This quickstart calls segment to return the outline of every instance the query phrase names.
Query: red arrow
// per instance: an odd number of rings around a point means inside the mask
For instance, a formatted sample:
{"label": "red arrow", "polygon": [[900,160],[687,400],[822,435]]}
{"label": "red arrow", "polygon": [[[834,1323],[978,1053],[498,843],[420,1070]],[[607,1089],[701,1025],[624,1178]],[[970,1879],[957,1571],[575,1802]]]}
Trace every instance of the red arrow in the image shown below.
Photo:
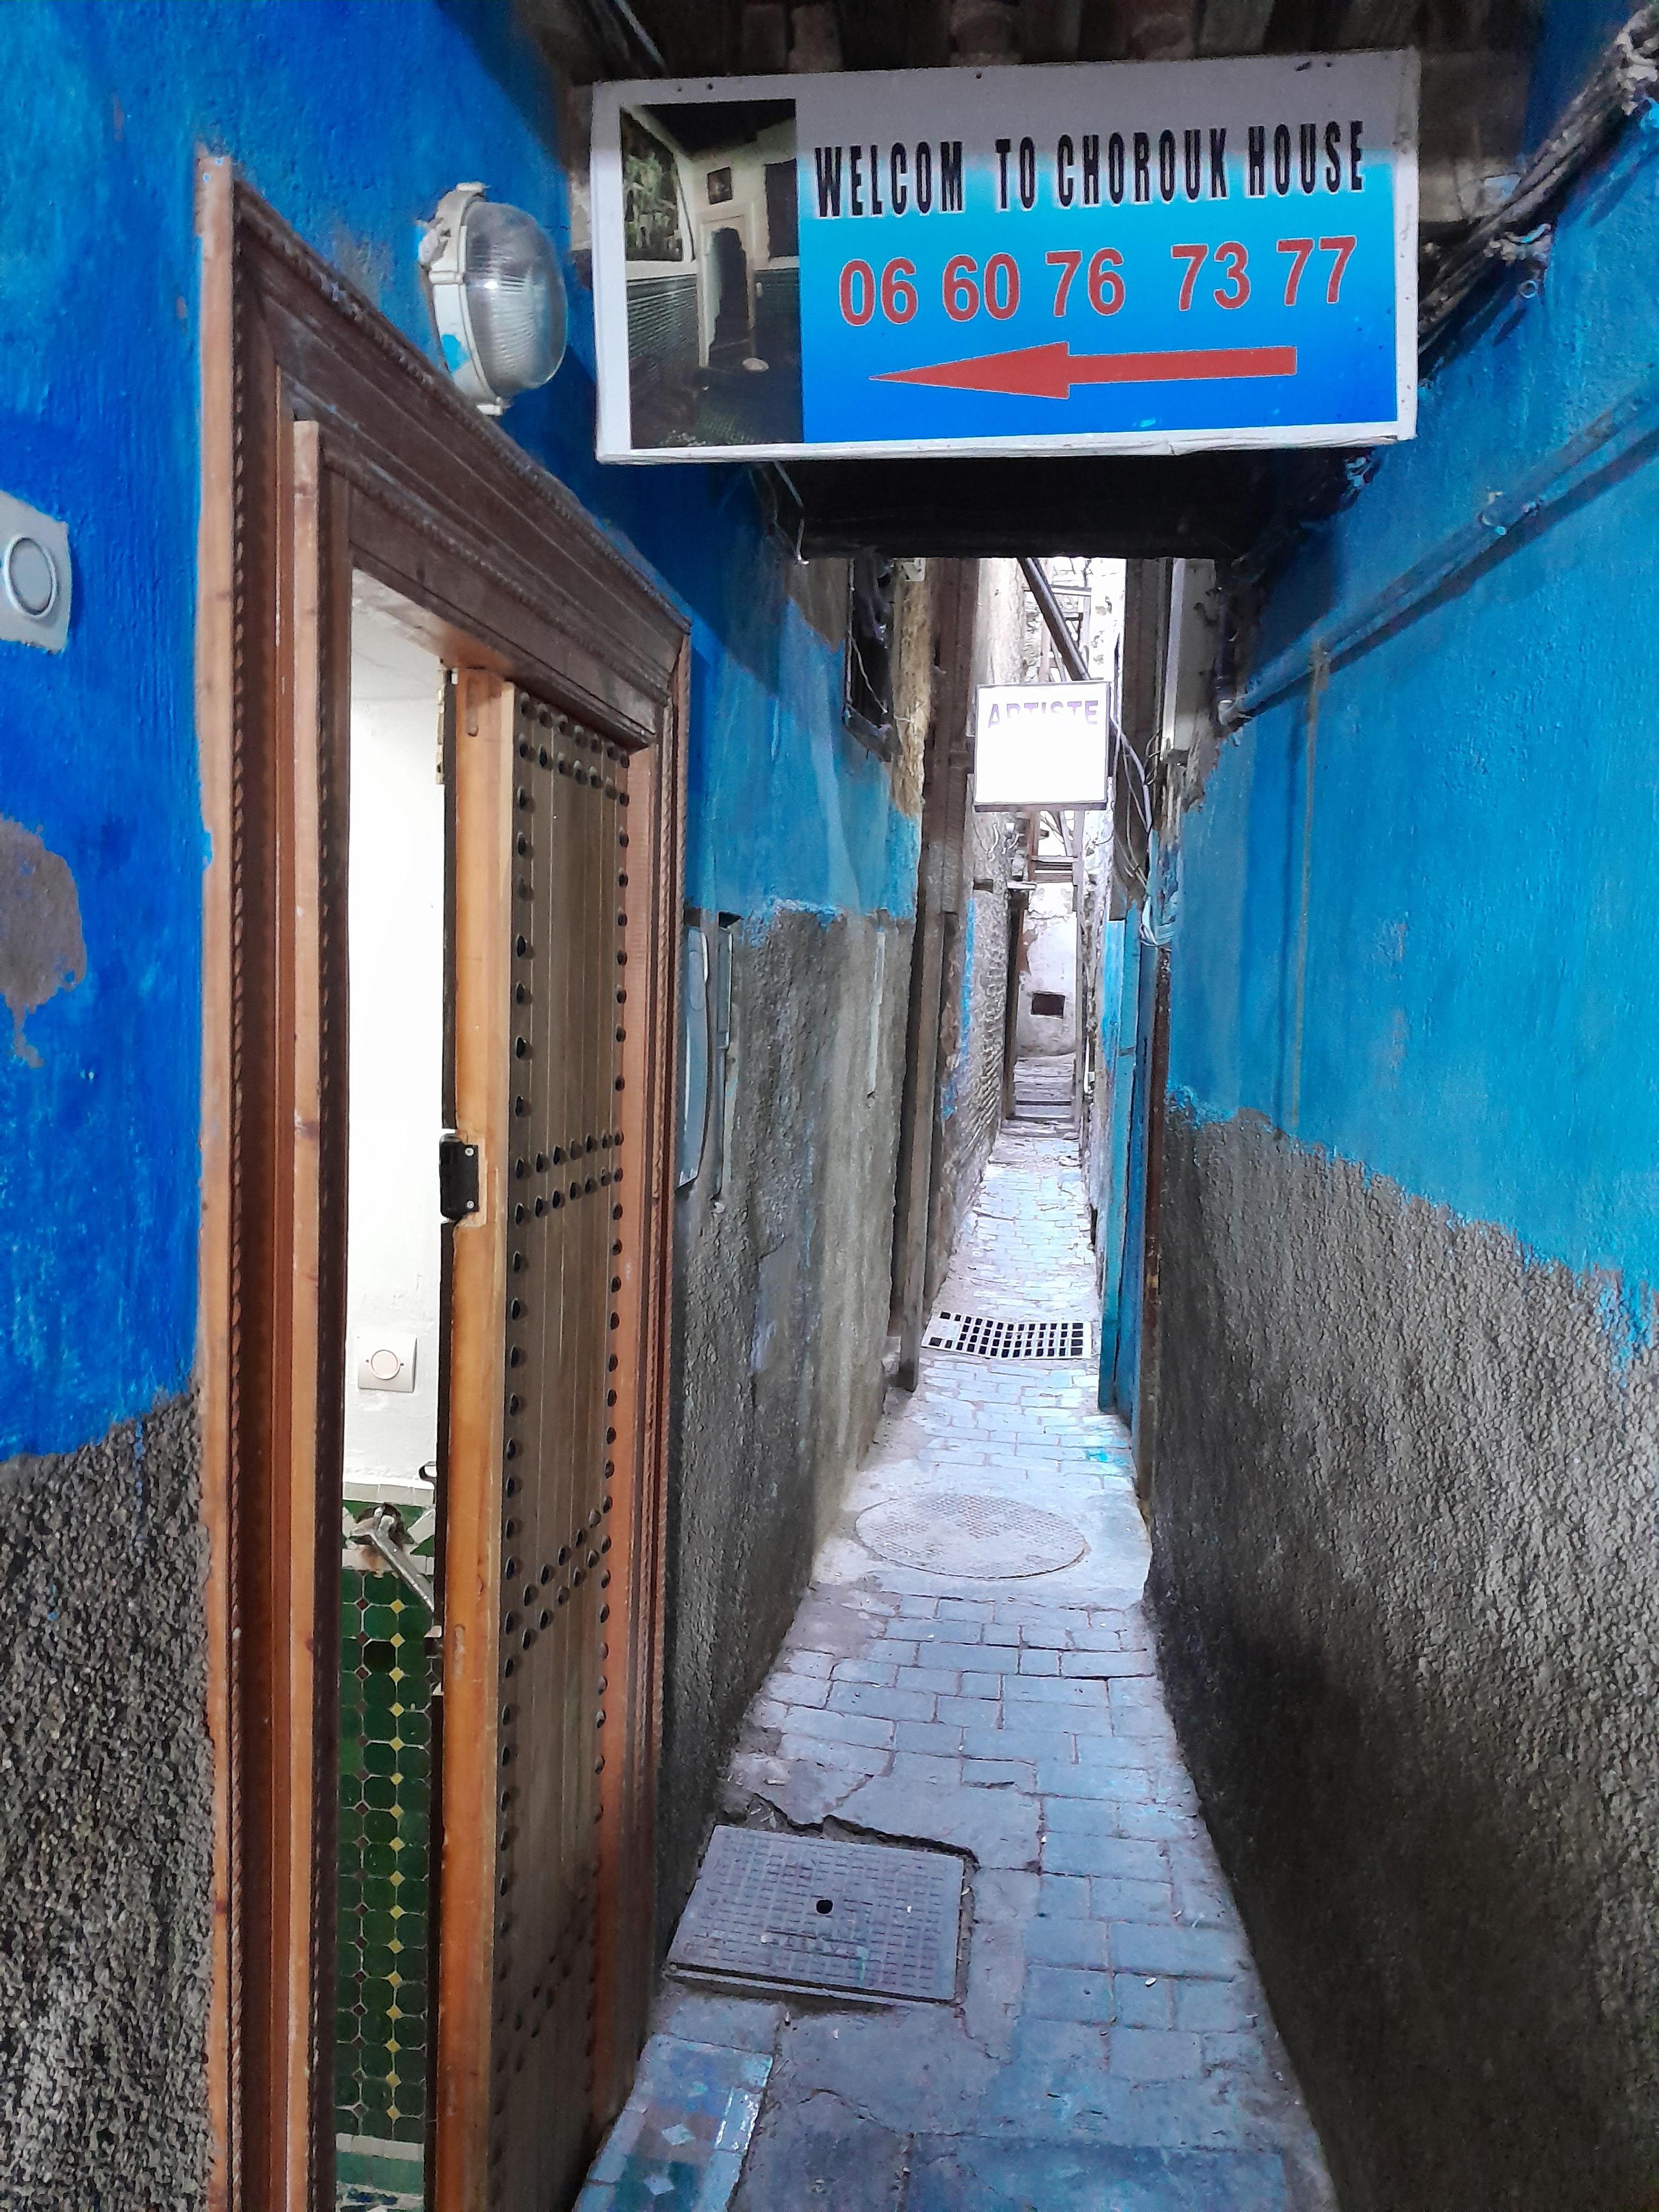
{"label": "red arrow", "polygon": [[1056,342],[936,365],[878,374],[871,380],[1042,398],[1066,399],[1073,385],[1130,383],[1291,376],[1297,373],[1297,349],[1293,345],[1073,356],[1066,341]]}

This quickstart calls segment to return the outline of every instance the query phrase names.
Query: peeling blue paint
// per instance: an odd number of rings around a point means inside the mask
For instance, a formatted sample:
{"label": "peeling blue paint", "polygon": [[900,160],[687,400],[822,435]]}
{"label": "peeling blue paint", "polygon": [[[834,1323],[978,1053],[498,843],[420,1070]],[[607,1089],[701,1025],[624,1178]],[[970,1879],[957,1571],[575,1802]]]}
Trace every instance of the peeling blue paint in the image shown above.
{"label": "peeling blue paint", "polygon": [[841,720],[841,653],[831,650],[786,594],[777,562],[759,561],[739,592],[724,638],[698,617],[693,627],[692,741],[688,772],[687,896],[692,903],[739,914],[765,908],[782,898],[797,907],[907,916],[913,913],[921,824],[891,805],[890,768],[846,733]]}
{"label": "peeling blue paint", "polygon": [[[1497,564],[1464,575],[1388,639],[1331,673],[1310,730],[1308,696],[1269,708],[1228,744],[1182,836],[1182,893],[1173,957],[1170,1085],[1208,1120],[1252,1113],[1577,1273],[1607,1278],[1609,1334],[1632,1354],[1649,1340],[1659,1267],[1659,944],[1653,920],[1659,847],[1659,763],[1651,733],[1659,685],[1659,474],[1650,444],[1595,480]],[[1328,629],[1649,372],[1659,339],[1659,142],[1633,129],[1608,162],[1588,176],[1562,218],[1542,297],[1504,307],[1424,392],[1419,441],[1386,453],[1358,499],[1309,539],[1266,609],[1260,659]]]}
{"label": "peeling blue paint", "polygon": [[957,1112],[972,1079],[973,1032],[971,1021],[978,906],[977,899],[970,896],[967,903],[962,975],[958,994],[956,1048],[939,1086],[939,1116],[941,1122],[951,1121]]}
{"label": "peeling blue paint", "polygon": [[[1145,1266],[1148,1128],[1158,961],[1140,935],[1139,907],[1133,908],[1125,930],[1133,929],[1133,940],[1126,936],[1125,997],[1133,1000],[1133,1060],[1127,1133],[1126,1200],[1121,1256],[1119,1263],[1117,1316],[1112,1346],[1113,1366],[1109,1394],[1103,1363],[1101,1402],[1115,1406],[1128,1422],[1139,1451],[1140,1362]],[[1130,1028],[1127,1005],[1121,1020],[1125,1031]]]}
{"label": "peeling blue paint", "polygon": [[1102,1164],[1098,1216],[1099,1249],[1103,1255],[1101,1333],[1098,1402],[1103,1411],[1112,1410],[1115,1396],[1121,1316],[1124,1293],[1132,1118],[1138,1037],[1140,957],[1139,907],[1135,905],[1125,919],[1103,923],[1101,991],[1101,1074],[1110,1085],[1109,1117],[1104,1129],[1106,1158]]}
{"label": "peeling blue paint", "polygon": [[1533,59],[1523,140],[1528,150],[1536,147],[1559,123],[1562,112],[1633,12],[1629,0],[1554,0],[1544,9]]}
{"label": "peeling blue paint", "polygon": [[[72,1449],[186,1382],[196,1316],[201,832],[193,705],[198,295],[192,190],[197,146],[227,153],[285,217],[420,345],[432,346],[414,258],[418,223],[456,179],[482,177],[495,196],[528,207],[563,246],[569,233],[550,79],[513,9],[469,0],[9,0],[0,30],[0,484],[67,521],[77,567],[75,618],[61,659],[0,643],[0,809],[62,855],[79,889],[88,974],[29,1018],[41,1068],[0,1064],[9,1139],[0,1154],[0,1240],[11,1279],[0,1313],[0,1454]],[[592,301],[570,270],[571,352],[553,385],[518,402],[503,427],[574,490],[617,541],[634,549],[694,622],[687,890],[694,902],[748,915],[781,902],[834,911],[913,912],[917,827],[892,807],[889,773],[840,732],[840,654],[790,604],[747,471],[738,469],[601,470],[594,459]]]}

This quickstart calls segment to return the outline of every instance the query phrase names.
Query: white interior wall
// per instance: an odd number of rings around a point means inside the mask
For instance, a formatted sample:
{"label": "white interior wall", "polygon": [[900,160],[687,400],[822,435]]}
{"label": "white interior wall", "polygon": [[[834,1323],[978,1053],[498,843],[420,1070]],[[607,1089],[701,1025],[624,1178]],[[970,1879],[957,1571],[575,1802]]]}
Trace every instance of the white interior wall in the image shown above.
{"label": "white interior wall", "polygon": [[[374,607],[354,606],[349,863],[349,941],[350,1006],[348,1275],[344,1435],[344,1479],[360,1495],[412,1477],[435,1456],[441,1250],[437,1169],[442,1101],[444,799],[437,769],[441,665]],[[361,1388],[358,1362],[374,1341],[415,1337],[414,1389],[407,1393]]]}
{"label": "white interior wall", "polygon": [[[1050,884],[1038,887],[1032,894],[1024,927],[1026,961],[1020,980],[1020,994],[1016,1028],[1016,1051],[1018,1057],[1072,1054],[1076,1044],[1076,928],[1071,886]],[[1064,1016],[1038,1015],[1032,1011],[1031,999],[1035,992],[1057,992],[1066,1000]]]}

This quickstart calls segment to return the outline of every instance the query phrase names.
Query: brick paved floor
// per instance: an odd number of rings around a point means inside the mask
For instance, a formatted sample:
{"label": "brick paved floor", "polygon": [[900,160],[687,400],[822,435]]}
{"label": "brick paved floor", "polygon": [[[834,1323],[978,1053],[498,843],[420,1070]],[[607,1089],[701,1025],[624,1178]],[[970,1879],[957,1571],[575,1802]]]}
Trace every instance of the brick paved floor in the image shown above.
{"label": "brick paved floor", "polygon": [[[951,2007],[726,1994],[669,1977],[641,2084],[691,2049],[705,2065],[748,2063],[764,2085],[734,2203],[745,2212],[1326,2212],[1330,2189],[1166,1717],[1139,1600],[1147,1559],[1122,1424],[1097,1412],[1089,1366],[1008,1370],[930,1354],[913,1399],[896,1394],[771,1675],[754,1705],[727,1780],[727,1819],[948,1848],[965,1856],[971,1895],[958,2002]],[[1072,1138],[1021,1128],[1004,1131],[942,1304],[996,1312],[1091,1313],[1092,1269]],[[890,1565],[860,1544],[857,1516],[872,1504],[945,1490],[1014,1498],[1073,1522],[1089,1547],[1073,1566],[1029,1578],[969,1581]],[[642,2086],[629,2128],[637,2156],[598,2167],[583,2212],[680,2203],[672,2101]],[[684,2203],[703,2204],[686,2167]]]}

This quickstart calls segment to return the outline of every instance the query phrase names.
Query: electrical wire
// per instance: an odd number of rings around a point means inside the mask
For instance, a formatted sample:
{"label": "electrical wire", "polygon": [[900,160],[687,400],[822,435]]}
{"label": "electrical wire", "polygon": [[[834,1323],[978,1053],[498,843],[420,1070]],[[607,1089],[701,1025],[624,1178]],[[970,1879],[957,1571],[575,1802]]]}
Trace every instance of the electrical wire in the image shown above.
{"label": "electrical wire", "polygon": [[1121,725],[1115,717],[1111,725],[1113,744],[1113,768],[1115,775],[1120,762],[1127,761],[1134,770],[1134,781],[1128,787],[1138,803],[1143,821],[1150,836],[1152,826],[1150,791],[1145,769],[1138,755],[1129,744]]}
{"label": "electrical wire", "polygon": [[1650,0],[1634,12],[1614,40],[1595,75],[1567,106],[1557,128],[1538,149],[1502,205],[1473,224],[1465,240],[1425,289],[1419,316],[1419,344],[1426,343],[1498,263],[1542,259],[1547,253],[1547,218],[1574,179],[1622,128],[1626,119],[1653,99],[1659,89],[1659,0]]}

